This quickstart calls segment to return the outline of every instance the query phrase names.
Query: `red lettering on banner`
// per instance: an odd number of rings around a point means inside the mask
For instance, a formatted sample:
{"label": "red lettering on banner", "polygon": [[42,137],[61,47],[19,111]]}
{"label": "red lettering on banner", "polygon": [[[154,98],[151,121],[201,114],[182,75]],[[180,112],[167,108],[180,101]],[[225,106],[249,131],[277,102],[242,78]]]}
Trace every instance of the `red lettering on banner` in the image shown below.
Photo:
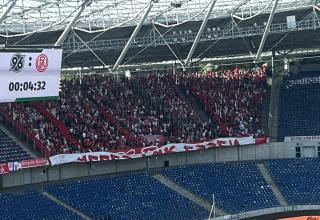
{"label": "red lettering on banner", "polygon": [[155,151],[159,148],[157,146],[153,146],[151,147],[147,147],[142,149],[142,153],[146,153],[151,151]]}
{"label": "red lettering on banner", "polygon": [[238,140],[239,139],[235,139],[234,144],[234,146],[240,146],[240,144]]}
{"label": "red lettering on banner", "polygon": [[152,155],[158,156],[163,155],[162,150],[160,149],[153,151]]}
{"label": "red lettering on banner", "polygon": [[209,148],[213,147],[217,147],[216,143],[212,142],[211,142],[207,144],[208,149]]}
{"label": "red lettering on banner", "polygon": [[[49,158],[52,165],[74,162],[84,162],[91,161],[106,160],[129,159],[145,157],[151,155],[161,155],[176,152],[186,152],[199,150],[203,150],[207,148],[229,146],[236,146],[254,144],[260,141],[251,137],[244,137],[242,138],[227,138],[212,140],[207,142],[191,144],[170,144],[160,147],[155,146],[151,146],[143,148],[138,148],[127,150],[108,152],[98,152],[89,154],[89,153],[69,155],[57,155]],[[23,164],[26,166],[34,165],[34,163],[44,164],[47,161],[43,160],[44,161],[25,161]],[[264,144],[266,139],[264,138]]]}
{"label": "red lettering on banner", "polygon": [[217,145],[220,146],[226,145],[226,141],[218,140],[217,141]]}
{"label": "red lettering on banner", "polygon": [[97,156],[92,155],[88,155],[88,160],[91,161],[98,161],[99,159],[99,157]]}
{"label": "red lettering on banner", "polygon": [[204,150],[205,149],[205,145],[196,145],[196,148],[200,150]]}
{"label": "red lettering on banner", "polygon": [[165,155],[166,153],[170,153],[174,152],[175,146],[176,145],[173,145],[169,147],[165,147],[164,150]]}
{"label": "red lettering on banner", "polygon": [[87,160],[87,159],[86,155],[84,155],[80,157],[79,156],[77,160],[81,162],[86,162]]}
{"label": "red lettering on banner", "polygon": [[132,155],[136,154],[136,153],[135,149],[131,149],[125,153],[128,155]]}
{"label": "red lettering on banner", "polygon": [[107,155],[100,155],[100,156],[99,160],[103,160],[101,161],[105,160],[109,160],[109,156]]}
{"label": "red lettering on banner", "polygon": [[185,145],[184,147],[185,151],[190,151],[194,148],[191,146]]}
{"label": "red lettering on banner", "polygon": [[114,160],[119,159],[119,156],[112,154],[111,155],[111,160]]}

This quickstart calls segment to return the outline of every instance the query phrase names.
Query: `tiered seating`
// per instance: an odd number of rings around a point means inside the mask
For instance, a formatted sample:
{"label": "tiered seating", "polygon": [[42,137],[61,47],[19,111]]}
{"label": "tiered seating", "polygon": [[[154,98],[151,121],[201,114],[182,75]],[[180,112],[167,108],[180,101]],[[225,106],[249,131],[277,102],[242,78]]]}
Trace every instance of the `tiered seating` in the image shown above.
{"label": "tiered seating", "polygon": [[216,137],[215,128],[206,123],[201,123],[199,118],[196,115],[191,106],[186,103],[179,95],[176,88],[174,76],[167,74],[158,75],[154,74],[145,74],[140,76],[136,76],[130,79],[122,78],[117,80],[105,78],[106,79],[96,78],[97,82],[104,82],[106,90],[105,95],[107,98],[102,100],[103,106],[108,106],[120,124],[138,137],[142,138],[147,135],[159,135],[164,137],[170,142],[192,142],[201,141]]}
{"label": "tiered seating", "polygon": [[0,194],[0,203],[1,211],[0,219],[6,220],[19,219],[25,219],[40,220],[47,219],[58,220],[81,219],[81,217],[62,206],[52,201],[45,196],[35,191],[28,191],[21,194],[12,194],[10,193]]}
{"label": "tiered seating", "polygon": [[54,186],[47,188],[47,191],[59,198],[68,204],[97,219],[162,219],[182,220],[187,219],[203,219],[207,217],[209,213],[204,209],[170,189],[166,187],[152,177],[142,174],[132,174],[122,176],[100,179],[81,181]]}
{"label": "tiered seating", "polygon": [[29,105],[25,104],[19,104],[13,103],[15,104],[1,105],[2,110],[6,111],[13,119],[15,121],[19,122],[22,126],[25,129],[39,141],[48,149],[50,149],[51,154],[66,153],[71,152],[71,151],[75,152],[79,151],[78,146],[74,146],[66,140],[66,139],[59,130],[58,128],[54,127],[52,123],[42,115],[35,109]]}
{"label": "tiered seating", "polygon": [[80,85],[79,79],[74,81],[64,81],[62,85],[62,91],[60,95],[60,100],[57,102],[50,102],[46,103],[49,111],[61,121],[63,121],[70,130],[70,134],[74,136],[86,149],[86,151],[101,151],[119,148],[125,146],[132,146],[125,137],[121,135],[119,131],[107,121],[104,118],[103,114],[99,111],[97,103],[94,101],[96,96],[99,96],[99,101],[103,98],[94,90],[97,88],[103,89],[99,82],[91,84],[89,81],[85,81]]}
{"label": "tiered seating", "polygon": [[163,169],[161,172],[182,186],[211,202],[214,194],[217,207],[221,208],[232,213],[236,213],[251,210],[267,208],[279,205],[277,200],[273,194],[270,188],[265,181],[262,175],[255,164],[249,162],[247,163],[224,163],[204,164],[187,166],[183,166],[167,169]]}
{"label": "tiered seating", "polygon": [[229,136],[238,136],[259,135],[263,134],[261,122],[262,114],[262,102],[265,95],[266,89],[265,68],[259,68],[250,70],[240,69],[237,68],[233,71],[227,71],[223,70],[211,72],[206,75],[195,73],[185,77],[186,83],[199,98],[206,109],[209,115],[217,121],[226,135]]}
{"label": "tiered seating", "polygon": [[12,162],[24,160],[29,159],[31,158],[29,154],[26,152],[10,138],[1,130],[0,131],[0,163],[7,162]]}
{"label": "tiered seating", "polygon": [[320,171],[320,158],[310,158],[302,159],[291,159],[271,160],[266,162],[267,167],[274,179],[277,185],[290,204],[320,204],[320,185],[319,181]]}
{"label": "tiered seating", "polygon": [[301,73],[301,75],[288,77],[284,80],[280,90],[279,124],[278,132],[278,136],[279,140],[283,140],[284,137],[289,136],[303,136],[320,135],[320,116],[319,112],[320,106],[320,77],[318,73],[312,74],[305,74]]}
{"label": "tiered seating", "polygon": [[184,142],[186,143],[203,141],[217,137],[220,135],[220,130],[215,126],[209,122],[203,123],[196,114],[191,105],[189,104],[179,95],[178,88],[175,83],[180,80],[181,75],[165,74],[161,74],[157,75],[153,74],[146,75],[148,76],[138,78],[141,83],[147,85],[145,94],[150,97],[158,109],[171,124],[173,128],[173,133],[171,137],[168,137],[171,142]]}
{"label": "tiered seating", "polygon": [[[25,104],[7,104],[2,107],[2,114],[8,114],[15,122],[19,122],[23,128],[34,137],[38,149],[51,151],[50,154],[114,150],[121,150],[125,148],[141,147],[149,145],[162,145],[168,142],[199,142],[225,136],[239,136],[258,135],[263,133],[261,129],[261,105],[265,90],[265,82],[264,69],[247,70],[237,69],[233,73],[225,71],[213,72],[205,76],[198,74],[136,74],[129,78],[122,76],[86,76],[81,79],[67,80],[62,82],[62,90],[59,101],[45,102],[31,105]],[[206,122],[201,121],[191,105],[184,99],[182,89],[189,87],[202,101],[213,120]],[[184,85],[180,89],[176,82]]]}

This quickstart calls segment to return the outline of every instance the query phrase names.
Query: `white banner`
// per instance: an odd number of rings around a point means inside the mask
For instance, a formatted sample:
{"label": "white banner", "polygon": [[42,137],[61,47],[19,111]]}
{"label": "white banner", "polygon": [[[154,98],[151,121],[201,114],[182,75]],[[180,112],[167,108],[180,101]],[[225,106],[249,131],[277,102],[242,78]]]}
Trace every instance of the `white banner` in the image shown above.
{"label": "white banner", "polygon": [[244,137],[242,138],[221,138],[206,142],[193,144],[178,143],[176,144],[168,144],[161,147],[156,146],[152,146],[143,148],[130,149],[125,151],[113,152],[95,152],[76,154],[62,154],[50,157],[49,159],[51,163],[51,165],[55,165],[74,162],[85,162],[96,161],[117,160],[139,158],[145,156],[160,155],[172,153],[193,151],[206,149],[210,148],[230,146],[240,146],[245,145],[256,144],[256,140],[252,137]]}
{"label": "white banner", "polygon": [[9,102],[29,100],[42,98],[43,99],[59,96],[60,76],[61,72],[62,50],[60,49],[45,49],[38,53],[20,53],[6,52],[0,53],[0,102]]}
{"label": "white banner", "polygon": [[20,168],[21,170],[21,163],[19,162],[8,162],[8,167],[10,172],[19,170]]}
{"label": "white banner", "polygon": [[284,142],[289,142],[304,141],[320,141],[320,135],[316,136],[295,136],[285,137]]}

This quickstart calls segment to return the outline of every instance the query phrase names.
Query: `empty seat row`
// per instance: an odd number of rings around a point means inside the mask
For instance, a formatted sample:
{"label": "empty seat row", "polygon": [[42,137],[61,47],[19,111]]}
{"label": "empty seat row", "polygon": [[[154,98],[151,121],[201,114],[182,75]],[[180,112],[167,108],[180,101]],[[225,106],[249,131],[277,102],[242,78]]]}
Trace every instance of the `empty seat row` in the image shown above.
{"label": "empty seat row", "polygon": [[320,158],[298,158],[296,159],[288,159],[270,160],[266,162],[266,165],[277,185],[287,200],[289,204],[320,204],[320,184],[319,180],[320,172]]}
{"label": "empty seat row", "polygon": [[73,220],[81,219],[80,216],[70,211],[66,208],[52,201],[42,194],[33,190],[18,194],[14,194],[10,193],[0,194],[0,219],[7,220],[23,219],[24,220],[41,220],[45,219],[56,220]]}
{"label": "empty seat row", "polygon": [[66,203],[80,210],[84,213],[97,219],[107,218],[114,219],[170,219],[174,220],[195,219],[203,219],[208,217],[208,211],[201,207],[162,184],[152,177],[145,174],[131,174],[112,177],[81,181],[51,186],[45,190],[62,200]]}
{"label": "empty seat row", "polygon": [[236,213],[245,211],[277,206],[279,204],[276,198],[273,194],[270,187],[265,180],[255,164],[247,162],[249,163],[224,163],[202,164],[176,167],[162,170],[162,173],[180,185],[211,202],[212,202],[214,195],[217,206],[231,213]]}
{"label": "empty seat row", "polygon": [[0,163],[11,162],[24,160],[29,159],[32,157],[26,152],[18,145],[5,133],[1,130],[0,131]]}

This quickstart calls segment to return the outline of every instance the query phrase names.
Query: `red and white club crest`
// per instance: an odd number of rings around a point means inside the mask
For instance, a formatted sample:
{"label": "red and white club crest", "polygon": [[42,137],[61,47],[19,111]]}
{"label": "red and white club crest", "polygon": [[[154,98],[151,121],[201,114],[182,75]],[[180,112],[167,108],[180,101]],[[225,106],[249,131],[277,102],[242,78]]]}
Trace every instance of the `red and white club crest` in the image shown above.
{"label": "red and white club crest", "polygon": [[48,65],[48,57],[44,54],[40,54],[37,58],[36,63],[36,67],[38,71],[39,72],[43,72],[47,69]]}

